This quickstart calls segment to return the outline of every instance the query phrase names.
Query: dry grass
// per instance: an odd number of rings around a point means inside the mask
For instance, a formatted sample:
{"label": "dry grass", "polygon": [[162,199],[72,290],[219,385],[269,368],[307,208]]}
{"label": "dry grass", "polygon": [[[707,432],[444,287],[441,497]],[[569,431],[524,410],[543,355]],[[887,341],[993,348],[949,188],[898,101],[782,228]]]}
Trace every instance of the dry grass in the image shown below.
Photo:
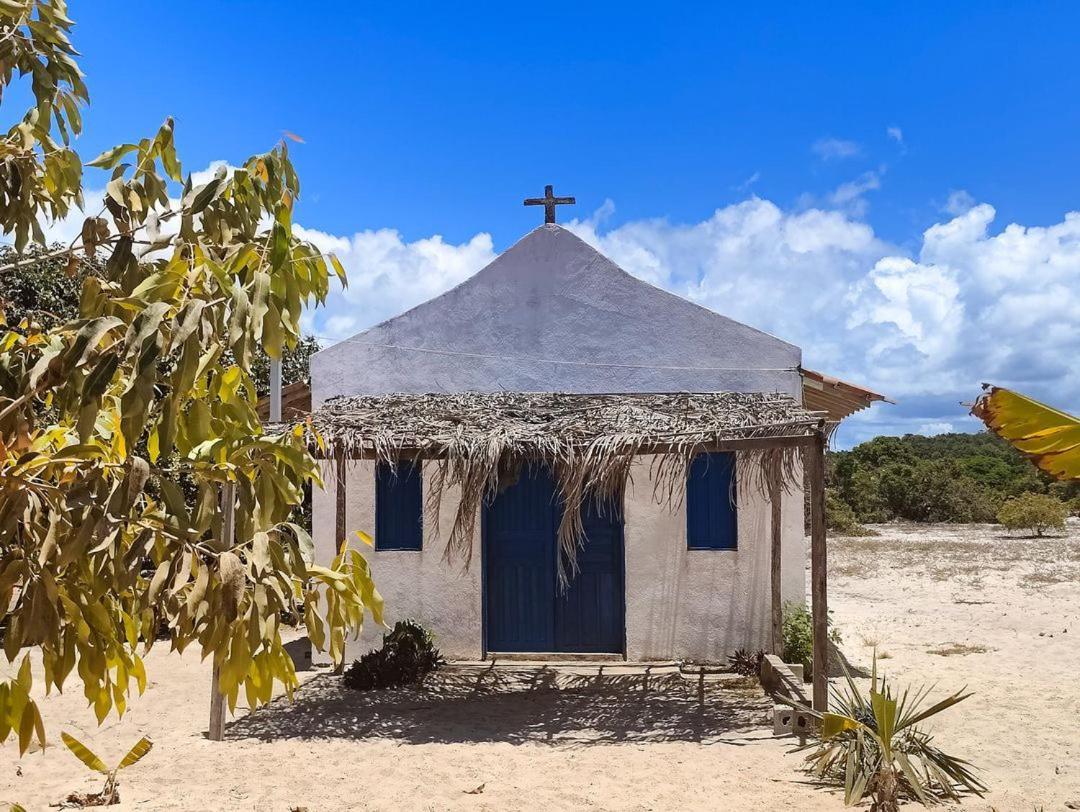
{"label": "dry grass", "polygon": [[1021,586],[1031,589],[1038,589],[1042,587],[1065,583],[1072,583],[1080,581],[1080,565],[1060,564],[1062,565],[1037,565],[1033,571],[1024,575],[1020,579]]}
{"label": "dry grass", "polygon": [[1019,568],[1028,568],[1036,561],[1034,570],[1020,578],[1021,586],[1032,589],[1080,579],[1080,539],[1073,537],[1023,538],[1009,535],[994,525],[978,526],[983,538],[964,537],[960,534],[972,526],[957,526],[952,535],[942,534],[944,525],[934,525],[934,536],[930,537],[928,527],[912,524],[878,525],[883,534],[877,537],[834,537],[830,539],[830,572],[845,578],[869,578],[889,570],[927,577],[935,582],[958,581],[978,589],[985,575],[992,572],[1014,572]]}
{"label": "dry grass", "polygon": [[[1064,809],[1080,800],[1080,775],[1075,768],[1076,729],[1072,706],[1074,674],[1080,673],[1080,649],[1074,641],[1080,610],[1080,521],[1069,519],[1067,538],[1024,539],[989,525],[876,525],[883,535],[869,539],[829,538],[830,563],[854,572],[862,568],[878,573],[868,578],[829,577],[829,607],[854,643],[860,665],[869,665],[871,648],[857,643],[879,641],[889,652],[878,649],[878,671],[898,685],[937,685],[934,695],[963,688],[973,694],[961,707],[936,716],[932,725],[935,741],[948,751],[971,759],[986,775],[992,788],[985,799],[967,799],[956,808],[976,810]],[[1022,731],[1022,735],[1002,735],[1001,731]]]}
{"label": "dry grass", "polygon": [[952,643],[948,643],[940,647],[928,650],[928,653],[944,657],[955,656],[964,656],[972,654],[981,654],[988,653],[995,650],[982,644]]}

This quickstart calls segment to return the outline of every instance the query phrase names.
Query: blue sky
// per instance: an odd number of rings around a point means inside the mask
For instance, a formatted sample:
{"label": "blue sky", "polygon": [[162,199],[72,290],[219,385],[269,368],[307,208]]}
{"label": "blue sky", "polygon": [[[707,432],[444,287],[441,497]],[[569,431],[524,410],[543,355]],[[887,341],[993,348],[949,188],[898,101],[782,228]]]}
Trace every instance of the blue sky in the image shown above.
{"label": "blue sky", "polygon": [[419,4],[239,2],[129,3],[71,1],[92,101],[80,149],[86,155],[153,130],[167,114],[177,118],[177,141],[188,169],[241,160],[291,130],[306,139],[293,150],[304,188],[297,219],[345,258],[355,285],[309,323],[319,334],[344,336],[457,283],[538,223],[539,212],[519,205],[549,182],[579,202],[560,218],[637,275],[802,345],[806,365],[878,387],[901,402],[844,427],[844,445],[880,432],[972,430],[959,401],[974,398],[981,379],[1016,385],[1061,406],[1080,411],[1080,221],[1070,222],[1080,188],[1080,50],[1075,47],[1080,7],[1068,4],[707,4],[565,3]]}

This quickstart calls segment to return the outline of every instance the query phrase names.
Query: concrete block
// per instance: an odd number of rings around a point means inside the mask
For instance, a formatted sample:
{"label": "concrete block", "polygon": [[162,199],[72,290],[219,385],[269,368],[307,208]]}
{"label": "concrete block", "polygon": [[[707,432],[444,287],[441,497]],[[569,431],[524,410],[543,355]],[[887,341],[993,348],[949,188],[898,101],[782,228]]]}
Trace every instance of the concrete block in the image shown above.
{"label": "concrete block", "polygon": [[766,655],[762,662],[760,674],[760,680],[764,689],[771,694],[786,697],[808,705],[807,698],[802,688],[803,682],[802,665],[790,665],[783,662],[777,655]]}
{"label": "concrete block", "polygon": [[810,734],[813,718],[808,714],[787,705],[778,704],[773,707],[773,731],[775,736],[792,735],[804,738]]}

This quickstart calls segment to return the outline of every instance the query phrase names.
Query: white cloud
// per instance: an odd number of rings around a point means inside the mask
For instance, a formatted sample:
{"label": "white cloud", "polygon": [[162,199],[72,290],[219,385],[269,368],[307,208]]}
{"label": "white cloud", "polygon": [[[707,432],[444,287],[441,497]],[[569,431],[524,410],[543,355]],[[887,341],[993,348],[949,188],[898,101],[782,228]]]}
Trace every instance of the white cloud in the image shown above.
{"label": "white cloud", "polygon": [[760,180],[761,174],[759,171],[755,171],[744,181],[733,188],[737,191],[744,192],[748,190]]}
{"label": "white cloud", "polygon": [[491,236],[481,232],[462,244],[447,243],[440,235],[409,241],[394,229],[365,230],[346,237],[297,226],[297,235],[311,241],[323,250],[335,252],[345,267],[348,277],[348,289],[334,292],[329,298],[327,306],[315,312],[309,328],[322,338],[332,340],[344,338],[431,298],[462,282],[495,257]]}
{"label": "white cloud", "polygon": [[871,357],[880,356],[905,347],[915,348],[921,355],[939,357],[949,352],[963,323],[963,304],[960,298],[960,289],[950,269],[932,265],[925,266],[903,257],[890,256],[879,259],[867,276],[853,285],[846,300],[855,306],[848,318],[848,327],[857,327],[864,324],[890,327],[870,349]]}
{"label": "white cloud", "polygon": [[919,427],[917,433],[930,436],[954,432],[955,428],[951,422],[942,421],[922,423]]}
{"label": "white cloud", "polygon": [[868,192],[878,190],[881,186],[881,176],[885,171],[884,167],[877,171],[867,171],[854,180],[840,184],[828,197],[828,202],[834,206],[843,210],[854,216],[862,218],[865,214],[868,206],[864,196]]}
{"label": "white cloud", "polygon": [[854,141],[830,137],[818,139],[812,146],[812,151],[824,160],[845,159],[855,157],[861,154],[861,146]]}
{"label": "white cloud", "polygon": [[205,169],[196,171],[191,173],[192,185],[196,187],[207,183],[215,177],[219,171],[224,170],[227,176],[231,176],[232,172],[238,168],[221,159],[212,161]]}
{"label": "white cloud", "polygon": [[976,205],[976,202],[972,195],[965,190],[954,190],[950,193],[945,205],[941,208],[944,212],[955,217],[966,213]]}
{"label": "white cloud", "polygon": [[904,144],[904,137],[901,127],[893,125],[886,128],[886,133],[889,138],[902,145]]}
{"label": "white cloud", "polygon": [[840,185],[832,194],[829,200],[836,205],[842,206],[860,197],[868,191],[880,189],[880,178],[877,172],[870,171],[863,174],[855,180]]}

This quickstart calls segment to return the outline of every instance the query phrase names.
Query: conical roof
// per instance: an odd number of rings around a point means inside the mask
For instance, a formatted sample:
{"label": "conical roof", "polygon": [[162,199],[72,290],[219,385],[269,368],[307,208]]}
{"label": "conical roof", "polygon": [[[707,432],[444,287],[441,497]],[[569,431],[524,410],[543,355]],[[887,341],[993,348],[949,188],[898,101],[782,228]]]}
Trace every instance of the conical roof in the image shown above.
{"label": "conical roof", "polygon": [[313,407],[334,396],[437,392],[498,391],[594,393],[664,392],[691,391],[780,392],[800,397],[800,348],[636,279],[571,232],[548,223],[531,232],[471,278],[447,292],[316,354],[312,360]]}

